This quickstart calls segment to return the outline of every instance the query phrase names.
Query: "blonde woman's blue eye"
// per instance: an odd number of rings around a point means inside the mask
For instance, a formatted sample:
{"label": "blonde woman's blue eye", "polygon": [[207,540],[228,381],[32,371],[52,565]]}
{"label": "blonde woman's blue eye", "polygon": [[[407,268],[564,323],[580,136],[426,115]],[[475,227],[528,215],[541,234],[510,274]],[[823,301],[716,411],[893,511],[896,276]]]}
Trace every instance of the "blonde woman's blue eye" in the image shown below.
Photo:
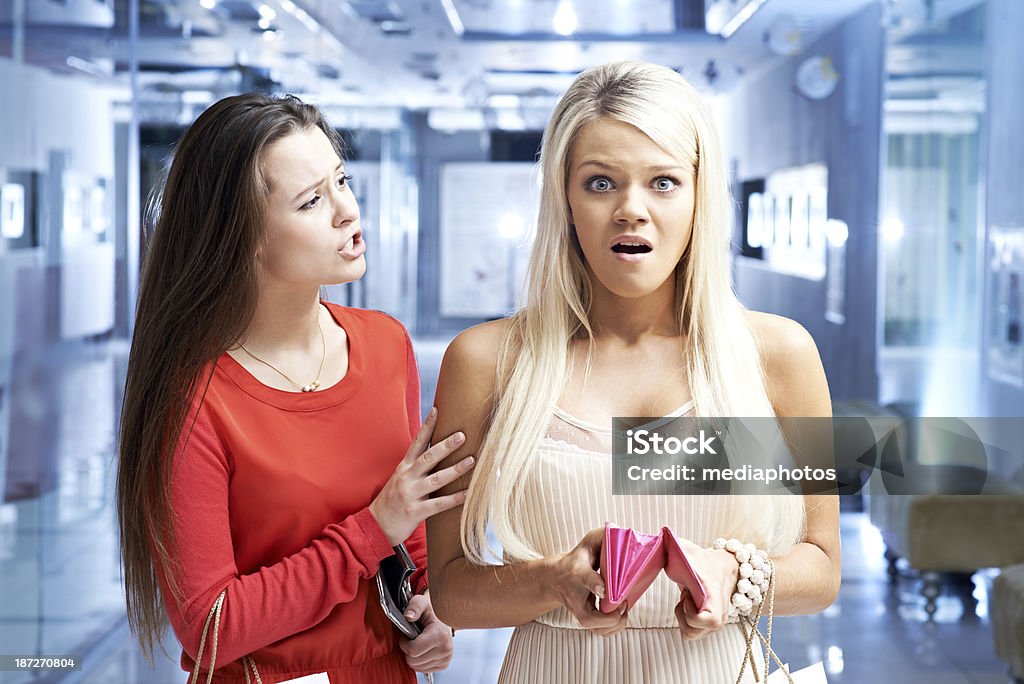
{"label": "blonde woman's blue eye", "polygon": [[666,177],[662,177],[655,180],[654,185],[655,189],[661,192],[665,192],[673,190],[677,187],[677,182],[670,178]]}
{"label": "blonde woman's blue eye", "polygon": [[598,192],[606,192],[612,189],[612,185],[609,179],[601,177],[597,177],[588,181],[586,187],[590,190]]}

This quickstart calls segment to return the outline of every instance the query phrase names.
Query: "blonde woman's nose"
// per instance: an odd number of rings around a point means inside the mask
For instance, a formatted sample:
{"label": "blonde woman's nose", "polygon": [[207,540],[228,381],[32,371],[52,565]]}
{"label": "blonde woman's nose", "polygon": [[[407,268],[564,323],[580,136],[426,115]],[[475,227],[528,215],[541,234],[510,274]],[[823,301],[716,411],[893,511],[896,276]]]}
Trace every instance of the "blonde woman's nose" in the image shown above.
{"label": "blonde woman's nose", "polygon": [[643,224],[649,221],[650,217],[646,205],[643,200],[643,192],[639,189],[631,187],[625,189],[620,195],[621,200],[615,210],[613,217],[616,222],[622,224],[631,224],[636,223]]}

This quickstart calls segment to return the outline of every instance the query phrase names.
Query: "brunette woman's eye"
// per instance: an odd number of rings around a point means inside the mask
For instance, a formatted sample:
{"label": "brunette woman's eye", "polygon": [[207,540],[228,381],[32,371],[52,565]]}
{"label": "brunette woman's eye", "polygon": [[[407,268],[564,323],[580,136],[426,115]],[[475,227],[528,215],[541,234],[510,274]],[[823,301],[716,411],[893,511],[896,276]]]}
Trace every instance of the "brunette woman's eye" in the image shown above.
{"label": "brunette woman's eye", "polygon": [[613,186],[610,180],[606,177],[598,176],[588,180],[585,186],[587,190],[600,193],[608,192]]}
{"label": "brunette woman's eye", "polygon": [[310,200],[301,206],[299,210],[306,211],[311,210],[317,206],[321,197],[320,195],[316,195]]}

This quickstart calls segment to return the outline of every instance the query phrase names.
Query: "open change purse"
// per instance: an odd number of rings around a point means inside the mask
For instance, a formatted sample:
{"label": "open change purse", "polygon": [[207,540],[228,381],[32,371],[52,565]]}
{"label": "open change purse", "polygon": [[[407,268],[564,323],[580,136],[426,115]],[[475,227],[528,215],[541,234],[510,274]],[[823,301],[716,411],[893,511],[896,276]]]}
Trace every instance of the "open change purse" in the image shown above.
{"label": "open change purse", "polygon": [[[649,535],[606,523],[600,562],[600,573],[605,583],[607,597],[600,602],[600,609],[607,614],[624,603],[631,608],[654,581],[661,570],[671,579],[689,592],[699,612],[708,601],[707,592],[681,547],[673,532],[667,527],[662,528],[661,534]],[[746,645],[743,661],[736,682],[740,683],[749,663],[756,682],[799,684],[827,684],[822,663],[791,673],[771,647],[775,581],[773,574],[769,581],[769,593],[751,616],[739,618]],[[768,658],[764,674],[758,671],[753,651],[757,642],[764,647]],[[763,635],[758,628],[759,619],[767,617],[767,635]],[[779,668],[766,678],[772,659]]]}
{"label": "open change purse", "polygon": [[703,608],[707,600],[706,590],[694,571],[673,532],[667,527],[662,528],[661,534],[649,535],[606,523],[601,553],[600,572],[606,586],[606,596],[600,603],[600,610],[608,614],[624,603],[631,608],[655,580],[660,571],[664,569],[669,578],[689,591],[698,610]]}

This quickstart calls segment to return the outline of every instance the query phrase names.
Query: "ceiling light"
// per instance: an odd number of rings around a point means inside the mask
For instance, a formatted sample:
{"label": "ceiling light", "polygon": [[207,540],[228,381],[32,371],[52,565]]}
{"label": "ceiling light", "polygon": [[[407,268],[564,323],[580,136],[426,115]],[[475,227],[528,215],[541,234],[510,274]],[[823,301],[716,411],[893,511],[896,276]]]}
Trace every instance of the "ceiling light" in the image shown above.
{"label": "ceiling light", "polygon": [[280,0],[279,3],[284,10],[289,13],[294,13],[296,7],[292,0]]}
{"label": "ceiling light", "polygon": [[487,100],[487,105],[494,108],[514,108],[520,106],[520,96],[513,94],[496,94],[488,96]]}
{"label": "ceiling light", "polygon": [[904,223],[897,218],[889,218],[882,223],[881,230],[884,240],[891,244],[898,243],[903,237],[905,233]]}
{"label": "ceiling light", "polygon": [[273,21],[276,17],[276,11],[272,8],[265,4],[261,4],[258,9],[258,11],[261,17],[269,21]]}
{"label": "ceiling light", "polygon": [[522,238],[525,232],[525,222],[522,216],[515,212],[509,212],[502,215],[498,222],[498,231],[500,236],[504,239],[510,242],[514,242]]}
{"label": "ceiling light", "polygon": [[465,32],[465,28],[457,9],[452,2],[452,0],[440,0],[447,18],[452,29],[457,36],[462,36]]}
{"label": "ceiling light", "polygon": [[825,228],[825,232],[828,243],[834,247],[839,247],[846,244],[849,236],[849,231],[848,224],[840,220],[834,219],[829,219],[826,223]]}
{"label": "ceiling light", "polygon": [[797,69],[796,78],[796,86],[798,91],[807,98],[814,100],[821,100],[832,94],[837,86],[840,76],[834,65],[830,56],[814,56],[803,61]]}
{"label": "ceiling light", "polygon": [[66,58],[66,62],[67,66],[97,77],[102,78],[111,76],[111,71],[106,69],[97,61],[93,61],[77,57],[72,55]]}
{"label": "ceiling light", "polygon": [[207,10],[213,10],[216,5],[216,0],[199,0],[201,7]]}
{"label": "ceiling light", "polygon": [[556,10],[553,20],[553,27],[556,33],[563,36],[568,36],[574,33],[578,26],[578,18],[570,0],[562,0]]}
{"label": "ceiling light", "polygon": [[802,34],[795,18],[787,13],[777,17],[764,36],[765,42],[774,54],[782,56],[789,56],[800,52],[802,41]]}
{"label": "ceiling light", "polygon": [[308,14],[300,8],[296,8],[294,15],[311,33],[318,33],[320,29],[319,24]]}
{"label": "ceiling light", "polygon": [[265,30],[269,29],[271,25],[271,21],[267,19],[262,17],[257,22],[259,28]]}
{"label": "ceiling light", "polygon": [[741,26],[747,22],[750,18],[767,0],[749,0],[749,2],[732,17],[722,28],[719,34],[722,38],[727,39],[737,31]]}

